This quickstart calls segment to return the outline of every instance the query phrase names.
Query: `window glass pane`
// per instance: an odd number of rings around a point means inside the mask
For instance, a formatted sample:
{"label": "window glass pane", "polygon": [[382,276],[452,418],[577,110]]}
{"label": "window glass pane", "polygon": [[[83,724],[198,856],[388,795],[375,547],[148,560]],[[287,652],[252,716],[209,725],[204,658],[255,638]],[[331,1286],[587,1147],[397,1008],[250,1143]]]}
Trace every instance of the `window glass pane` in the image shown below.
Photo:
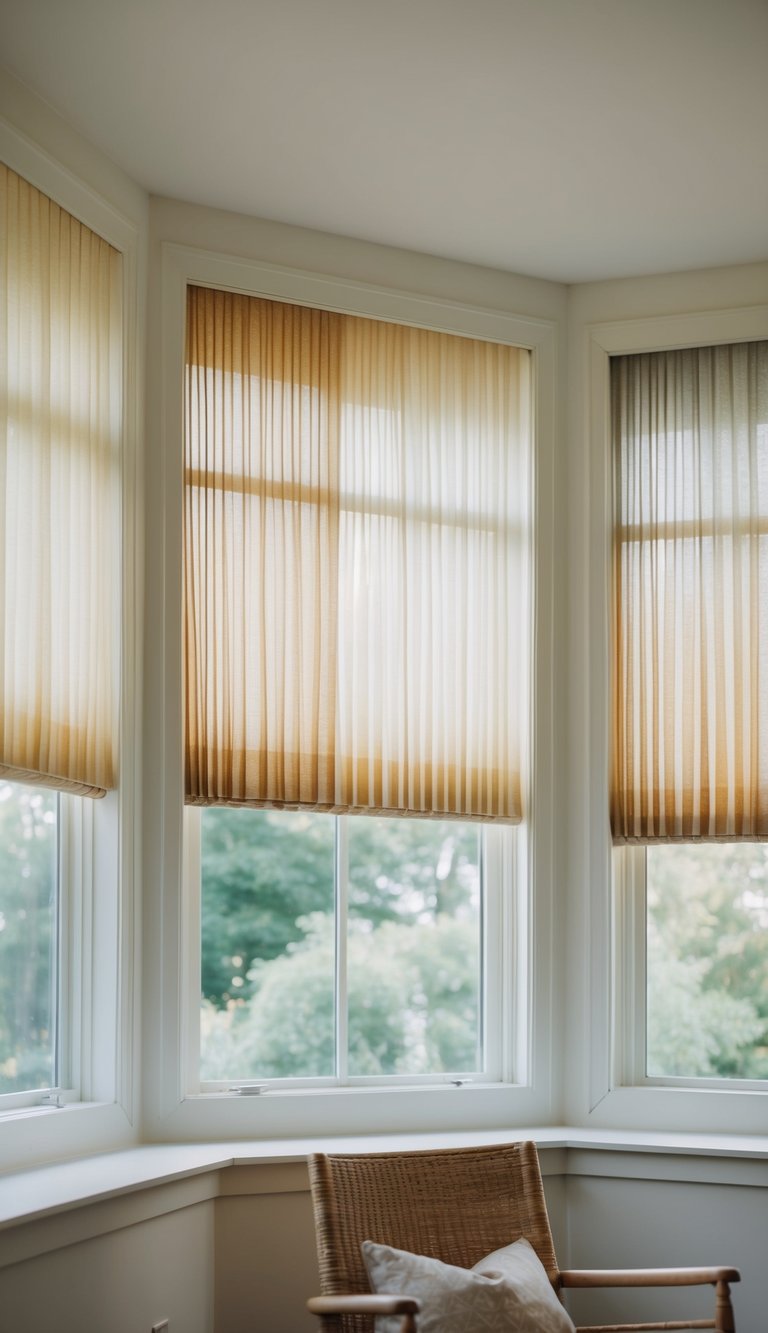
{"label": "window glass pane", "polygon": [[479,826],[445,821],[353,817],[348,820],[349,882],[348,968],[349,972],[349,1071],[350,1075],[421,1074],[477,1070],[481,1069],[481,932]]}
{"label": "window glass pane", "polygon": [[329,1076],[335,1071],[334,990],[334,819],[328,815],[209,807],[201,815],[202,963],[201,1076],[204,1080]]}
{"label": "window glass pane", "polygon": [[57,798],[54,793],[30,786],[10,783],[0,779],[0,1094],[53,1086],[56,1082],[56,955],[58,878],[57,871]]}
{"label": "window glass pane", "polygon": [[751,843],[651,846],[647,851],[647,1071],[650,1076],[721,1077],[741,1079],[768,1079],[768,845]]}

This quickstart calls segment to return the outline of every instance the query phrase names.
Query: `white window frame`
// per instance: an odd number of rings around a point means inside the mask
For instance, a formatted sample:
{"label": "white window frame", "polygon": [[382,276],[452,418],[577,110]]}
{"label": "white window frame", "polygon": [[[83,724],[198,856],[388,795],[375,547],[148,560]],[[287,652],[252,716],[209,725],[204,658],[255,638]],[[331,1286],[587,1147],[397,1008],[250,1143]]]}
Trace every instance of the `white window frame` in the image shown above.
{"label": "white window frame", "polygon": [[140,380],[138,373],[138,308],[139,234],[137,225],[8,122],[0,118],[0,159],[117,249],[122,255],[123,309],[123,419],[119,498],[120,586],[116,591],[115,640],[118,646],[120,691],[118,708],[119,786],[99,800],[62,795],[60,802],[60,882],[59,1049],[64,1087],[0,1097],[0,1168],[19,1167],[28,1161],[118,1146],[135,1138],[135,1023],[137,946],[134,885],[140,845],[137,812],[141,753],[137,740],[139,664],[141,637],[140,555],[137,497],[140,474],[138,439]]}
{"label": "white window frame", "polygon": [[589,325],[585,328],[586,414],[589,509],[587,608],[584,624],[589,644],[587,693],[589,704],[580,761],[589,775],[584,797],[586,894],[585,933],[589,943],[586,1006],[588,1015],[586,1105],[570,1110],[573,1121],[598,1128],[745,1133],[764,1133],[768,1106],[766,1085],[732,1080],[654,1079],[639,1076],[645,1061],[645,1019],[638,1014],[640,986],[644,986],[644,857],[633,849],[612,850],[608,825],[610,730],[609,720],[612,508],[610,406],[610,356],[768,339],[768,306],[757,306]]}
{"label": "white window frame", "polygon": [[[162,392],[160,437],[149,445],[162,512],[149,536],[148,560],[163,571],[149,611],[149,624],[158,626],[149,665],[150,711],[159,724],[148,728],[151,818],[146,832],[155,893],[148,910],[146,941],[149,949],[146,1001],[156,1020],[145,1029],[146,1134],[179,1140],[221,1136],[277,1136],[383,1130],[453,1129],[542,1122],[550,1117],[552,1064],[553,841],[553,655],[552,650],[554,433],[557,415],[555,365],[556,323],[446,302],[167,243],[162,245],[160,339]],[[519,983],[526,1000],[508,1020],[520,1054],[514,1074],[519,1081],[487,1085],[329,1088],[244,1097],[228,1093],[194,1094],[194,1073],[199,1034],[199,979],[197,931],[200,912],[189,901],[183,871],[183,807],[181,677],[183,458],[182,398],[186,288],[190,283],[435,329],[529,348],[533,368],[532,521],[537,537],[530,554],[533,642],[530,671],[537,684],[531,702],[528,745],[537,762],[529,765],[531,801],[526,823],[515,835],[523,868],[518,878],[521,918]],[[530,891],[535,870],[537,892]]]}
{"label": "white window frame", "polygon": [[[237,1087],[257,1086],[270,1090],[293,1091],[324,1088],[405,1087],[452,1084],[459,1078],[463,1086],[523,1082],[520,1060],[525,1053],[516,1037],[516,1019],[522,1020],[525,1010],[524,900],[517,890],[517,841],[515,828],[480,824],[483,891],[480,927],[484,1070],[459,1070],[419,1075],[362,1076],[346,1074],[346,987],[343,980],[346,940],[341,928],[342,918],[336,917],[338,1005],[336,1011],[337,1037],[340,1053],[339,1076],[294,1078],[239,1077],[236,1069],[227,1080],[200,1080],[199,1062],[201,943],[199,933],[191,944],[185,961],[188,980],[184,987],[190,1006],[188,1025],[190,1034],[186,1083],[189,1094],[222,1093]],[[200,807],[185,807],[183,856],[186,904],[191,917],[200,920]],[[345,905],[344,880],[336,869],[336,906]],[[365,816],[343,816],[339,818],[337,847],[346,839],[347,819]]]}

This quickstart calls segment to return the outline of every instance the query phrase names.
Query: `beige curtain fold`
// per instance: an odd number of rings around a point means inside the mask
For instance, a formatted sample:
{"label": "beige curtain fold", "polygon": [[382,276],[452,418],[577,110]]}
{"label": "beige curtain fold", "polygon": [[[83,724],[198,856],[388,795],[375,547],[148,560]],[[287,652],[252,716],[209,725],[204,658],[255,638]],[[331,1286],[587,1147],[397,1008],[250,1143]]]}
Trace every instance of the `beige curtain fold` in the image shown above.
{"label": "beige curtain fold", "polygon": [[115,600],[118,520],[117,495],[122,399],[121,255],[108,244],[13,171],[0,164],[0,340],[0,361],[4,374],[0,466],[0,776],[89,795],[101,795],[116,782]]}
{"label": "beige curtain fold", "polygon": [[709,839],[731,840],[768,838],[768,343],[761,342],[612,358],[611,370],[615,506],[612,830],[616,843]]}
{"label": "beige curtain fold", "polygon": [[186,382],[185,671],[186,800],[195,804],[228,804],[519,821],[522,813],[522,739],[527,711],[530,355],[518,349],[223,292],[189,288]]}

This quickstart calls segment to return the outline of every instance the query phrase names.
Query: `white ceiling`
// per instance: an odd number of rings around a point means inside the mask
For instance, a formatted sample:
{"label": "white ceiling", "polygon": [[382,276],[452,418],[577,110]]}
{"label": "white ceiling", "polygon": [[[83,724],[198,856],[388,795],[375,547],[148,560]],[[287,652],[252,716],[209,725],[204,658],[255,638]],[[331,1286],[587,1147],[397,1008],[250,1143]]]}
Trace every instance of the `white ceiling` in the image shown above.
{"label": "white ceiling", "polygon": [[566,282],[753,261],[768,258],[768,0],[1,0],[0,46],[6,66],[150,192]]}

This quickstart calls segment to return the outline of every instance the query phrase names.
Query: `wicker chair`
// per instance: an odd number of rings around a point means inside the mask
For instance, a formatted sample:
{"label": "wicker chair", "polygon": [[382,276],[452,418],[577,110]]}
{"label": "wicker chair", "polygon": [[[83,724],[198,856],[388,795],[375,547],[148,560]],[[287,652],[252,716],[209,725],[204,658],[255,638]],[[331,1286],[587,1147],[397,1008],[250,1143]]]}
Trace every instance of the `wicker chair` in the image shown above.
{"label": "wicker chair", "polygon": [[623,1330],[671,1330],[711,1328],[726,1333],[735,1329],[728,1283],[740,1280],[739,1270],[730,1267],[621,1270],[560,1270],[555,1256],[535,1144],[531,1142],[469,1149],[347,1156],[314,1154],[309,1159],[322,1295],[308,1301],[308,1309],[322,1319],[324,1333],[372,1333],[374,1315],[402,1315],[402,1333],[416,1333],[419,1302],[413,1298],[370,1294],[360,1246],[364,1238],[438,1259],[450,1264],[470,1268],[484,1256],[524,1235],[535,1249],[557,1293],[564,1288],[713,1285],[716,1291],[715,1318],[703,1320],[604,1325],[581,1329],[578,1333],[593,1333]]}

